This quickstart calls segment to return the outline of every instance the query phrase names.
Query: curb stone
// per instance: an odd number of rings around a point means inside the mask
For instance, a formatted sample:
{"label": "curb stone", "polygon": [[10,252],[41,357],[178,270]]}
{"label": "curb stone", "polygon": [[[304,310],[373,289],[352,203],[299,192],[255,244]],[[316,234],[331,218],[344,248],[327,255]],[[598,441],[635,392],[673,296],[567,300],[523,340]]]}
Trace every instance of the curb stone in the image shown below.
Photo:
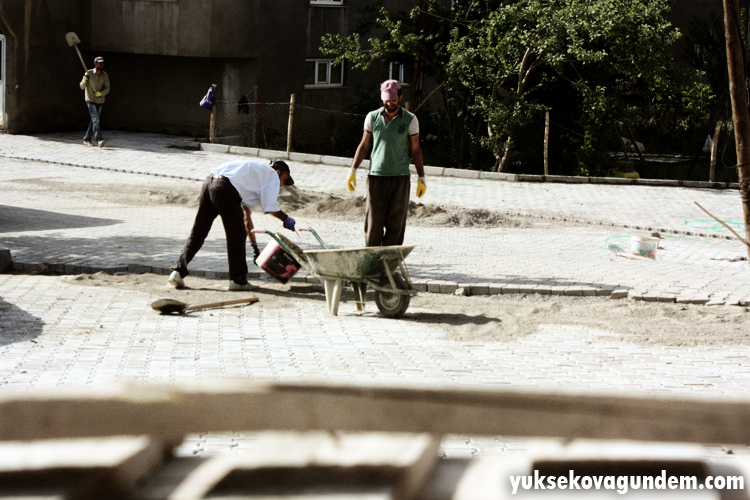
{"label": "curb stone", "polygon": [[[730,299],[723,294],[693,294],[681,296],[672,292],[653,290],[645,291],[618,287],[614,285],[593,285],[589,283],[572,283],[568,285],[540,285],[532,283],[495,283],[491,282],[473,283],[461,283],[444,280],[415,280],[412,284],[414,289],[421,292],[449,295],[480,296],[507,295],[548,295],[588,297],[606,297],[617,300],[624,299],[635,301],[703,305],[729,305],[743,307],[750,307],[750,297],[742,298],[734,297]],[[14,262],[4,271],[0,268],[0,272],[15,271],[21,273],[34,271],[53,274],[92,274],[103,272],[114,275],[151,273],[168,276],[172,268],[133,264],[108,267],[47,263]],[[229,272],[198,270],[190,271],[191,276],[222,280],[229,280]],[[292,278],[291,282],[318,284],[318,279],[308,275],[299,275]],[[265,279],[265,274],[259,271],[249,271],[248,279]],[[8,249],[0,248],[0,265],[5,254],[10,255]]]}
{"label": "curb stone", "polygon": [[[562,221],[579,224],[610,226],[636,230],[705,238],[729,240],[735,240],[735,236],[682,230],[671,230],[654,226],[644,226],[629,224],[608,223],[601,221],[591,221],[561,216],[546,216],[514,212],[506,212],[507,216],[528,217],[552,221]],[[102,167],[83,164],[45,160],[21,156],[7,155],[0,154],[0,157],[25,161],[33,161],[43,163],[116,172],[192,181],[202,182],[204,178],[145,172],[134,170]],[[553,176],[533,176],[528,175],[493,173],[480,173],[479,178],[487,180],[499,180],[511,182],[546,182],[541,178]],[[562,183],[588,183],[611,184],[623,184],[618,181],[627,181],[625,184],[636,184],[637,179],[566,177]],[[712,183],[696,181],[690,181],[689,187],[723,189],[739,189],[739,184],[719,183]],[[258,150],[258,156],[266,158],[279,158],[290,159],[291,154],[270,150]],[[208,144],[208,146],[217,146],[216,151],[211,148],[201,150],[209,152],[230,153],[230,146]],[[433,175],[451,177],[444,172],[451,169],[425,167],[435,169]],[[326,164],[330,166],[347,166],[341,162],[337,164]],[[678,181],[683,186],[688,187],[687,181]],[[560,180],[564,176],[554,176]],[[367,168],[364,161],[362,167]],[[235,150],[240,148],[232,146]],[[322,157],[328,159],[335,157]]]}
{"label": "curb stone", "polygon": [[[739,189],[739,183],[656,179],[636,179],[609,177],[593,177],[550,175],[517,174],[493,172],[432,166],[424,165],[425,171],[430,175],[450,177],[495,180],[511,182],[581,183],[627,185],[682,187],[719,189]],[[201,149],[210,152],[233,153],[233,150],[249,150],[258,151],[257,155],[261,157],[283,158],[295,161],[321,163],[332,166],[350,167],[352,159],[348,157],[341,157],[280,151],[249,148],[241,148],[234,146],[201,143]],[[415,167],[410,164],[410,172],[415,173]]]}

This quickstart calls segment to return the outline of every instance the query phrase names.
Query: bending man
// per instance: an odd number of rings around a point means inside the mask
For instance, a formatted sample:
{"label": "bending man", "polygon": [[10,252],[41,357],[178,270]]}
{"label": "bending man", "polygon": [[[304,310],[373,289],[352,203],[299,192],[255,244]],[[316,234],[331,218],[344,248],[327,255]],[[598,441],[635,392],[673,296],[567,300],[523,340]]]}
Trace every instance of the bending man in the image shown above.
{"label": "bending man", "polygon": [[270,165],[248,160],[239,160],[226,163],[214,168],[203,184],[200,195],[198,212],[191,232],[174,268],[168,279],[168,285],[179,288],[184,286],[184,279],[188,274],[187,266],[202,246],[216,217],[221,216],[226,236],[230,279],[229,290],[250,290],[254,288],[247,280],[246,246],[245,241],[246,236],[250,239],[254,252],[254,261],[260,254],[255,236],[252,232],[253,226],[251,216],[251,208],[259,203],[264,213],[268,213],[282,221],[284,228],[295,231],[295,220],[281,210],[277,200],[281,184],[290,186],[294,184],[288,165],[282,160],[273,160]]}

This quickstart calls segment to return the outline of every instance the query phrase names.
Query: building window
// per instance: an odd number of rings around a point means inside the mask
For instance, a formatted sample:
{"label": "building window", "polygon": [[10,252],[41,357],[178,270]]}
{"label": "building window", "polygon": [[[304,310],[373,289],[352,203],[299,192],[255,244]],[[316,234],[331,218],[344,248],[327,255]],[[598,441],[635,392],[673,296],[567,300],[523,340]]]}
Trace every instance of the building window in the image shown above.
{"label": "building window", "polygon": [[310,0],[310,4],[312,5],[333,6],[343,6],[344,4],[343,0]]}
{"label": "building window", "polygon": [[307,59],[306,64],[307,69],[306,72],[305,87],[339,87],[343,86],[344,80],[344,69],[343,64],[334,64],[334,59]]}
{"label": "building window", "polygon": [[398,81],[403,85],[410,85],[411,81],[411,69],[402,63],[395,62],[391,62],[389,66],[389,79],[393,79]]}

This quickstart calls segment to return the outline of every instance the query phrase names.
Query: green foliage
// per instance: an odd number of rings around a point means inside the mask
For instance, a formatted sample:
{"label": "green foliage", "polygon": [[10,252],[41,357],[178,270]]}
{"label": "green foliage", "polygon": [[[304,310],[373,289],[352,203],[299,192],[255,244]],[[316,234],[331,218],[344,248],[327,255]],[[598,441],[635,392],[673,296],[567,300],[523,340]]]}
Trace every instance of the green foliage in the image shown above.
{"label": "green foliage", "polygon": [[704,19],[693,16],[690,22],[686,38],[684,56],[691,66],[701,71],[711,87],[717,95],[727,94],[729,84],[727,67],[726,46],[724,35],[724,21],[716,12],[712,12],[708,19]]}
{"label": "green foliage", "polygon": [[606,151],[619,147],[613,126],[652,129],[664,127],[685,131],[685,138],[707,126],[716,103],[715,85],[702,83],[687,85],[680,82],[697,80],[694,75],[681,74],[674,66],[670,48],[681,35],[669,22],[670,0],[457,0],[449,10],[440,0],[427,0],[428,30],[418,9],[394,14],[375,2],[368,7],[356,32],[348,36],[328,35],[322,40],[322,51],[363,70],[375,62],[411,62],[421,57],[428,75],[443,85],[440,122],[449,126],[448,136],[455,165],[487,170],[486,157],[477,146],[495,156],[495,169],[527,171],[536,168],[541,159],[523,144],[526,137],[537,138],[547,109],[565,126],[565,143],[558,152],[558,164],[569,173],[600,175],[612,166]]}
{"label": "green foliage", "polygon": [[[654,89],[654,81],[671,69],[670,46],[680,34],[668,22],[669,0],[636,0],[628,2],[608,0],[520,0],[499,7],[472,24],[471,29],[454,28],[448,65],[451,84],[475,96],[470,111],[487,121],[490,132],[485,144],[492,149],[499,161],[500,171],[507,167],[515,140],[526,124],[544,109],[554,109],[554,102],[545,101],[544,90],[557,80],[564,80],[575,92],[580,105],[577,111],[584,138],[581,163],[589,163],[606,135],[604,131],[623,118],[626,107],[622,96],[632,93],[647,93]],[[580,164],[581,171],[596,172],[607,165]]]}
{"label": "green foliage", "polygon": [[[431,23],[429,30],[421,29],[419,22],[419,7],[409,12],[391,12],[382,6],[380,1],[365,6],[354,32],[347,36],[336,34],[325,35],[322,39],[320,49],[323,54],[335,56],[337,64],[347,60],[353,68],[367,70],[375,62],[413,62],[415,58],[420,57],[424,60],[429,75],[438,76],[444,75],[444,66],[448,56],[446,52],[447,38],[447,27],[441,23]],[[439,0],[428,0],[428,11],[434,15],[442,16],[450,13],[440,5]],[[430,51],[422,51],[423,47],[430,47]]]}

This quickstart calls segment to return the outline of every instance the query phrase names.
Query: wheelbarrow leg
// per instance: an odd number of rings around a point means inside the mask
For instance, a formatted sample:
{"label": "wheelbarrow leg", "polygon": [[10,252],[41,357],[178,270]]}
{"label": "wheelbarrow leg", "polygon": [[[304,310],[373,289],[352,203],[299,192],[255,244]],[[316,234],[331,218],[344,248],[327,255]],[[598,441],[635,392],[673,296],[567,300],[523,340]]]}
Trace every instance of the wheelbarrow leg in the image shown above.
{"label": "wheelbarrow leg", "polygon": [[334,316],[336,316],[338,311],[342,290],[342,279],[324,279],[324,286],[329,313]]}
{"label": "wheelbarrow leg", "polygon": [[357,312],[364,312],[365,308],[366,297],[367,283],[365,282],[351,282],[355,292],[356,302],[356,306]]}

